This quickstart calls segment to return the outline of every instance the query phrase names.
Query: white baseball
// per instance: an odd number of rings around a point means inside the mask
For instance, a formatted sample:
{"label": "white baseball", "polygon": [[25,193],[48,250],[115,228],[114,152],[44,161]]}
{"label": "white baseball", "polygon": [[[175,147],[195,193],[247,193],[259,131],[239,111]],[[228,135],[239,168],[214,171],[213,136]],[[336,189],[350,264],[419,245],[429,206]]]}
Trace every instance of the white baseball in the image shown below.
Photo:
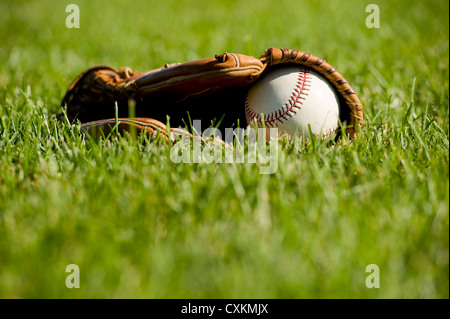
{"label": "white baseball", "polygon": [[316,72],[306,67],[294,65],[276,68],[265,75],[249,90],[245,104],[247,124],[257,121],[258,127],[262,127],[261,112],[264,116],[265,128],[277,127],[279,136],[286,133],[292,137],[297,133],[307,138],[309,137],[309,127],[313,134],[325,136],[334,132],[338,128],[339,108],[339,102],[336,93],[327,80]]}

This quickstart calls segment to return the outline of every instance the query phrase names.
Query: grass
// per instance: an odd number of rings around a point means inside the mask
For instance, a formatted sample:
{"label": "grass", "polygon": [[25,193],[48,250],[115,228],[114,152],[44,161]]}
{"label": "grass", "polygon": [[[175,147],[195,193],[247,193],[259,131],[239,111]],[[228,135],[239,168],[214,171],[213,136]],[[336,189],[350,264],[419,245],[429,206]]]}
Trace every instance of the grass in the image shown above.
{"label": "grass", "polygon": [[[65,1],[2,1],[0,5],[0,170],[0,298],[449,298],[449,21],[447,1],[376,1],[380,9],[380,29],[367,29],[365,7],[374,1],[262,1],[239,1],[140,1],[133,5],[117,1],[76,1],[81,13],[80,29],[66,29]],[[55,122],[61,98],[74,77],[91,65],[129,66],[140,72],[174,62],[183,62],[224,52],[236,52],[259,57],[269,46],[304,50],[327,60],[349,80],[365,106],[365,126],[359,138],[350,142],[344,138],[331,146],[321,141],[304,145],[281,143],[276,174],[261,175],[257,164],[176,164],[170,161],[170,149],[160,143],[147,143],[121,138],[96,142],[80,132],[80,127]],[[65,285],[69,263],[80,267],[80,289],[68,289]],[[380,288],[368,289],[365,284],[369,263],[380,267]]]}

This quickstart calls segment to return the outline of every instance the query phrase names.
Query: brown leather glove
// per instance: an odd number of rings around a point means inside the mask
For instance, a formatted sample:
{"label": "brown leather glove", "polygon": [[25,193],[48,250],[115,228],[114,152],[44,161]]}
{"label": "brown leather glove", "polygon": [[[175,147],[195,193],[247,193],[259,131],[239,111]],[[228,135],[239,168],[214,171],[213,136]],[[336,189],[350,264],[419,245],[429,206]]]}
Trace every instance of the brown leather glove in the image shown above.
{"label": "brown leather glove", "polygon": [[[166,65],[162,68],[142,73],[133,72],[129,67],[123,67],[118,70],[108,66],[96,66],[87,70],[77,77],[68,89],[62,101],[62,106],[67,108],[67,116],[70,121],[77,119],[81,121],[83,128],[97,127],[107,130],[115,124],[115,106],[117,102],[120,129],[128,131],[131,126],[137,127],[138,132],[145,131],[151,134],[166,131],[167,116],[169,116],[171,127],[183,126],[193,118],[209,124],[221,122],[219,128],[246,126],[245,111],[245,98],[249,89],[261,75],[277,65],[296,64],[308,67],[318,72],[329,81],[339,94],[340,104],[340,120],[347,125],[346,134],[351,137],[355,137],[355,126],[363,126],[363,107],[356,93],[338,71],[322,59],[307,53],[294,50],[269,48],[259,59],[241,54],[225,53],[209,58],[178,64]],[[130,119],[128,112],[130,99],[135,101],[135,119]],[[60,113],[59,118],[64,116]]]}

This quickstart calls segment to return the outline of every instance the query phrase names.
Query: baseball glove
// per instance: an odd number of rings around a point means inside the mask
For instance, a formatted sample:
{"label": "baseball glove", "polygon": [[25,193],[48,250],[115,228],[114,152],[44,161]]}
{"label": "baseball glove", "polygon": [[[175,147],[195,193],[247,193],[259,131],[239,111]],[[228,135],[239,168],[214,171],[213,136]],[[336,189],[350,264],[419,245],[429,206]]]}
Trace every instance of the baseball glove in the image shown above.
{"label": "baseball glove", "polygon": [[[205,123],[217,125],[221,128],[241,126],[246,127],[245,110],[245,100],[249,89],[264,72],[281,65],[296,64],[311,68],[326,78],[338,93],[340,108],[340,121],[346,125],[346,134],[352,138],[356,135],[356,126],[363,126],[363,107],[357,95],[346,80],[337,70],[322,59],[307,53],[294,50],[269,48],[259,59],[241,54],[225,53],[209,58],[178,64],[167,64],[162,68],[143,73],[133,72],[129,67],[123,67],[118,70],[109,66],[95,66],[80,74],[69,87],[62,101],[62,106],[68,109],[57,118],[78,119],[86,130],[96,127],[108,132],[115,124],[119,124],[119,130],[129,131],[132,126],[140,132],[147,132],[153,135],[161,133],[167,134],[166,122],[169,116],[170,127],[174,128],[188,124],[190,119],[198,119]],[[135,107],[135,118],[130,118],[129,110],[130,100]],[[117,114],[119,123],[115,123]]]}

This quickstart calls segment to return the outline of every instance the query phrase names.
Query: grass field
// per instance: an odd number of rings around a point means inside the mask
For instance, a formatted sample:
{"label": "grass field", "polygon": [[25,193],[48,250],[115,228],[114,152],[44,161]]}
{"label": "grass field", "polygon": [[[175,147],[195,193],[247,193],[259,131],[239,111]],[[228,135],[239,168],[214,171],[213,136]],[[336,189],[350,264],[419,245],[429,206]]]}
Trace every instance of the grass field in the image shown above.
{"label": "grass field", "polygon": [[[0,298],[449,298],[449,1],[296,1],[292,0],[224,1],[118,1],[37,1],[0,1]],[[256,164],[174,164],[170,159],[170,147],[120,138],[96,143],[81,133],[79,127],[55,122],[60,102],[70,82],[85,69],[96,64],[128,66],[137,71],[145,71],[171,63],[210,57],[217,53],[235,52],[259,57],[269,47],[297,49],[324,58],[347,78],[363,103],[365,125],[359,137],[351,142],[343,138],[331,147],[320,140],[301,148],[289,143],[280,144],[277,173],[262,176]],[[80,29],[67,29],[65,7],[72,2],[80,7]],[[376,3],[380,10],[380,28],[366,28],[366,5]],[[66,265],[78,264],[80,272],[80,288],[66,288]],[[380,288],[366,288],[366,266],[373,263],[379,266]]]}

